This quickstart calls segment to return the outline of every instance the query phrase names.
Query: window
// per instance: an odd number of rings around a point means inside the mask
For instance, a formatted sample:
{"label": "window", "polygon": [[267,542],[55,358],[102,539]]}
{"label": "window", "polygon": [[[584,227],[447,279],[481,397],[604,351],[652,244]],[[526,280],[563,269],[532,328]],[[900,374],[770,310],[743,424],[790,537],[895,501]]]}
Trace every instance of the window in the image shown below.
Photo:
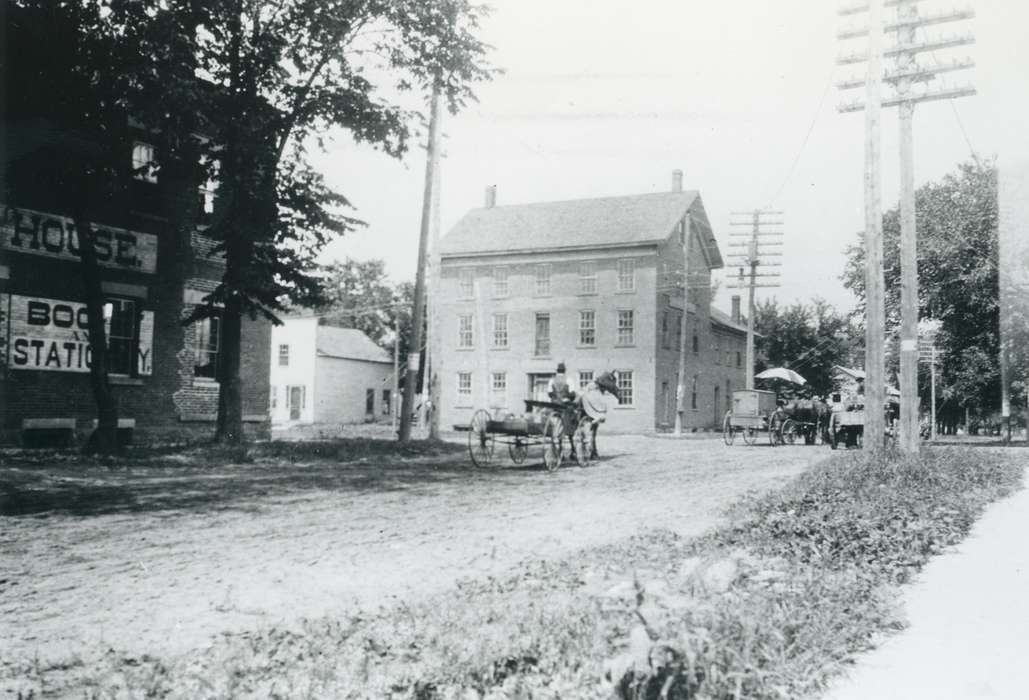
{"label": "window", "polygon": [[617,318],[617,345],[632,345],[634,342],[634,311],[630,310],[619,310]]}
{"label": "window", "polygon": [[502,406],[506,405],[506,397],[507,389],[506,372],[491,372],[491,390],[492,404]]}
{"label": "window", "polygon": [[677,347],[681,347],[683,327],[683,314],[676,311],[675,316],[674,338],[675,338]]}
{"label": "window", "polygon": [[537,356],[548,356],[550,353],[550,313],[536,313],[535,320],[535,341],[534,354]]}
{"label": "window", "polygon": [[493,314],[492,319],[493,324],[492,345],[495,348],[507,348],[509,340],[508,335],[508,316],[505,312],[501,314]]}
{"label": "window", "polygon": [[277,408],[277,387],[273,385],[270,388],[270,406],[273,410]]}
{"label": "window", "polygon": [[458,347],[464,349],[473,348],[473,317],[471,314],[459,315],[459,330]]}
{"label": "window", "polygon": [[615,372],[617,387],[617,399],[619,405],[633,405],[633,372],[630,370],[621,370]]}
{"label": "window", "polygon": [[220,318],[212,317],[197,321],[194,325],[194,376],[212,379],[217,379],[216,369],[220,340]]}
{"label": "window", "polygon": [[549,296],[551,293],[551,265],[547,264],[536,265],[535,272],[535,294],[538,296]]}
{"label": "window", "polygon": [[580,310],[579,315],[579,344],[585,346],[595,346],[596,342],[595,310]]}
{"label": "window", "polygon": [[153,183],[157,183],[157,175],[154,169],[156,165],[154,154],[154,148],[152,144],[138,141],[134,143],[132,153],[132,167],[135,178],[144,181]]}
{"label": "window", "polygon": [[382,415],[391,415],[392,409],[392,393],[390,389],[382,389],[381,412]]}
{"label": "window", "polygon": [[278,362],[279,366],[289,366],[289,360],[290,348],[288,344],[280,344],[278,350]]}
{"label": "window", "polygon": [[662,347],[667,349],[670,348],[669,325],[669,311],[663,311],[661,321],[661,341]]}
{"label": "window", "polygon": [[458,405],[469,405],[471,400],[472,392],[472,374],[469,372],[459,372],[457,375],[457,393]]}
{"label": "window", "polygon": [[631,259],[618,260],[618,285],[617,290],[620,292],[630,292],[635,290],[635,261]]}
{"label": "window", "polygon": [[596,266],[594,262],[582,262],[579,267],[580,289],[580,294],[597,294],[597,277]]}
{"label": "window", "polygon": [[741,369],[742,365],[742,355],[740,351],[736,351],[736,367]]}
{"label": "window", "polygon": [[691,392],[691,409],[696,410],[698,406],[697,401],[698,378],[695,374],[692,379]]}
{"label": "window", "polygon": [[714,360],[715,364],[720,365],[721,363],[721,357],[722,353],[721,348],[721,339],[720,335],[716,334],[714,336]]}
{"label": "window", "polygon": [[462,269],[459,273],[459,295],[461,298],[468,299],[474,298],[475,294],[474,283],[474,274],[472,269]]}
{"label": "window", "polygon": [[728,411],[732,409],[732,398],[731,381],[726,379],[725,398],[725,410]]}
{"label": "window", "polygon": [[138,341],[138,313],[135,300],[111,298],[105,302],[105,316],[109,315],[108,338],[108,371],[113,374],[134,375],[138,373],[136,360]]}
{"label": "window", "polygon": [[594,371],[579,371],[578,375],[578,379],[579,387],[580,391],[585,390],[594,377]]}
{"label": "window", "polygon": [[692,338],[692,352],[695,354],[699,353],[699,339],[697,326],[695,321],[693,325]]}
{"label": "window", "polygon": [[509,295],[508,272],[507,268],[501,267],[497,267],[493,269],[493,292],[495,297],[506,297]]}

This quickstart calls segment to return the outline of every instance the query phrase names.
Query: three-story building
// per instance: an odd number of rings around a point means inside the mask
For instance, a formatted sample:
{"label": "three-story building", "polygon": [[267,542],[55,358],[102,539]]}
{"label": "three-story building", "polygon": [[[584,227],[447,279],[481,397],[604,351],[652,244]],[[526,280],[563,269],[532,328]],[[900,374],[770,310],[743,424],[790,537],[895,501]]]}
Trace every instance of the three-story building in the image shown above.
{"label": "three-story building", "polygon": [[[558,362],[564,362],[573,381],[582,387],[603,370],[613,371],[618,383],[617,405],[609,422],[612,430],[646,432],[674,423],[682,331],[687,337],[684,425],[694,428],[720,424],[734,388],[743,388],[745,331],[736,312],[734,319],[711,308],[711,271],[724,265],[698,191],[682,191],[681,173],[675,171],[672,192],[496,207],[494,189],[487,190],[486,207],[468,212],[441,241],[435,349],[441,425],[466,424],[477,407],[502,412],[522,412],[524,398],[545,399],[546,385]],[[688,303],[684,303],[683,283],[689,283]]]}

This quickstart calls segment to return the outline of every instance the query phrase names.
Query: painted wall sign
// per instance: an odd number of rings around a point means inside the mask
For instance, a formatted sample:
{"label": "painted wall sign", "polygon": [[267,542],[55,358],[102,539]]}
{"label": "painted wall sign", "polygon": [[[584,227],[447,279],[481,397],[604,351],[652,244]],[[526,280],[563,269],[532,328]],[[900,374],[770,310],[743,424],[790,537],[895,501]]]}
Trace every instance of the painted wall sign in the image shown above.
{"label": "painted wall sign", "polygon": [[[9,250],[54,258],[78,261],[80,256],[78,236],[73,221],[66,217],[0,204],[2,215],[0,219],[0,248]],[[93,224],[98,263],[105,267],[149,273],[155,273],[157,258],[157,239],[155,235]]]}
{"label": "painted wall sign", "polygon": [[[13,370],[35,370],[73,372],[89,372],[92,353],[89,341],[87,307],[82,303],[16,295],[0,295],[0,306],[8,310],[7,322],[1,332],[5,335],[8,367]],[[147,376],[152,373],[152,354],[154,315],[153,311],[144,310],[141,314],[137,358],[138,375]]]}

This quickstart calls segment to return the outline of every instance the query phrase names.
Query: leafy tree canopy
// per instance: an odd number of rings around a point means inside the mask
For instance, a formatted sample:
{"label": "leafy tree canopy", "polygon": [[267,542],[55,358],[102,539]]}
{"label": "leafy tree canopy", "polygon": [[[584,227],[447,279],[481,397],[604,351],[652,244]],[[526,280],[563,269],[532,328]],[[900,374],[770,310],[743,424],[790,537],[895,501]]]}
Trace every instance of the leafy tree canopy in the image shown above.
{"label": "leafy tree canopy", "polygon": [[[939,329],[936,339],[941,367],[942,400],[956,407],[989,408],[999,403],[999,296],[997,266],[998,222],[997,191],[997,172],[994,162],[977,162],[962,163],[956,172],[946,175],[941,181],[927,184],[916,191],[918,251],[919,313],[921,319],[938,321]],[[884,214],[883,227],[887,328],[899,329],[900,318],[899,211],[899,207]],[[863,310],[865,299],[864,273],[865,255],[863,240],[847,249],[847,262],[843,278],[844,284],[855,293]]]}

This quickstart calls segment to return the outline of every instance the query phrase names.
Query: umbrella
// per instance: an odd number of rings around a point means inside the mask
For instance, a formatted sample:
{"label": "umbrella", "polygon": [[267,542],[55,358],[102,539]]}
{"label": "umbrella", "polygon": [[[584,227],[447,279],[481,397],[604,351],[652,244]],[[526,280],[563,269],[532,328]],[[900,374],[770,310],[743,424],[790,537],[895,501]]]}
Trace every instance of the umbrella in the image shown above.
{"label": "umbrella", "polygon": [[805,378],[796,372],[787,368],[780,367],[766,370],[756,375],[756,379],[780,379],[800,385],[807,383]]}

